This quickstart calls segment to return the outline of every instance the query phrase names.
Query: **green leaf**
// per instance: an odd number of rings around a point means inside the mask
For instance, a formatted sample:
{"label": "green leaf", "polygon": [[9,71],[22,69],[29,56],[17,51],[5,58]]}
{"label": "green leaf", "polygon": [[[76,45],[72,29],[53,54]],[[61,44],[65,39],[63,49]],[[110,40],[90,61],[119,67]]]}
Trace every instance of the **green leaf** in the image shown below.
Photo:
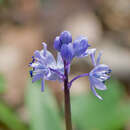
{"label": "green leaf", "polygon": [[45,91],[46,92],[41,92],[40,86],[41,87],[38,83],[30,83],[26,94],[26,100],[27,108],[29,112],[30,120],[30,124],[31,130],[62,130],[61,123],[62,125],[58,110],[56,103],[54,99],[54,98],[50,92],[47,88],[47,85]]}
{"label": "green leaf", "polygon": [[[104,99],[105,100],[101,101],[95,97],[92,93],[88,95],[82,95],[77,97],[73,97],[72,100],[72,109],[73,121],[79,130],[87,130],[85,129],[92,130],[94,129],[99,130],[119,130],[125,126],[125,122],[129,119],[127,118],[130,117],[130,109],[125,109],[129,106],[125,104],[125,102],[124,100],[122,104],[121,102],[124,97],[124,91],[122,86],[119,82],[111,80],[108,84],[107,82],[108,89],[106,91],[102,91],[98,92]],[[128,115],[129,113],[129,117]],[[130,107],[130,104],[129,105]]]}
{"label": "green leaf", "polygon": [[6,125],[6,126],[12,130],[27,130],[24,124],[25,123],[22,123],[20,119],[17,117],[16,113],[13,112],[9,107],[4,104],[0,102],[0,121]]}

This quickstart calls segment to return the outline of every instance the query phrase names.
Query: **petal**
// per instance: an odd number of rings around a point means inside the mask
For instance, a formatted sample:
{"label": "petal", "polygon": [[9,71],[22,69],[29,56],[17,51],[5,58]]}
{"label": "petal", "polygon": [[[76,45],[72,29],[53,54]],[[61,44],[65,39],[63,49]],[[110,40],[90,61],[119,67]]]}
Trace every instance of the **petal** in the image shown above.
{"label": "petal", "polygon": [[55,67],[56,66],[56,62],[54,56],[48,51],[47,50],[46,63],[48,67]]}
{"label": "petal", "polygon": [[38,64],[39,61],[40,64],[44,64],[44,60],[42,55],[42,51],[35,50],[37,51],[34,52],[34,56],[36,59]]}
{"label": "petal", "polygon": [[91,60],[93,65],[96,66],[95,56],[95,52],[90,54]]}
{"label": "petal", "polygon": [[56,66],[56,62],[54,57],[51,52],[50,53],[47,49],[47,44],[46,43],[42,43],[44,47],[44,49],[40,51],[35,51],[35,56],[38,58],[37,61],[38,62],[43,65],[44,63],[44,66],[48,67],[52,67]]}
{"label": "petal", "polygon": [[40,64],[36,66],[35,65],[35,69],[47,69],[45,65]]}
{"label": "petal", "polygon": [[99,52],[96,62],[96,65],[99,65],[100,64],[100,60],[101,58],[102,52]]}
{"label": "petal", "polygon": [[87,49],[80,57],[80,58],[88,56],[96,52],[96,48],[92,48],[94,49]]}
{"label": "petal", "polygon": [[42,77],[43,79],[43,74],[39,73],[41,74],[35,74],[32,79],[32,82],[34,82],[41,79]]}
{"label": "petal", "polygon": [[91,48],[93,49],[87,49],[86,54],[88,55],[95,54],[96,50],[96,48]]}
{"label": "petal", "polygon": [[43,93],[45,84],[44,78],[41,80],[41,90]]}
{"label": "petal", "polygon": [[45,77],[46,80],[50,80],[54,81],[57,80],[57,79],[59,75],[58,76],[55,72],[51,72],[51,74]]}
{"label": "petal", "polygon": [[64,65],[63,60],[60,53],[58,51],[57,56],[57,67],[60,68],[64,68]]}
{"label": "petal", "polygon": [[90,87],[94,95],[100,99],[100,100],[104,100],[103,99],[96,91],[94,87],[94,85],[93,87],[91,83],[90,86]]}
{"label": "petal", "polygon": [[100,64],[96,66],[91,72],[96,73],[103,71],[106,71],[110,70],[109,66],[104,64]]}
{"label": "petal", "polygon": [[[42,59],[41,59],[44,65],[45,63],[47,67],[55,67],[56,66],[56,62],[54,57],[51,52],[50,52],[46,50],[43,50],[40,52],[42,56]],[[46,51],[46,55],[44,55],[44,51]]]}
{"label": "petal", "polygon": [[103,81],[110,79],[111,75],[104,74],[99,78]]}
{"label": "petal", "polygon": [[95,78],[92,78],[93,84],[97,89],[102,90],[106,90],[107,88],[105,84]]}
{"label": "petal", "polygon": [[35,58],[41,59],[39,58],[41,58],[40,51],[36,50],[34,53]]}

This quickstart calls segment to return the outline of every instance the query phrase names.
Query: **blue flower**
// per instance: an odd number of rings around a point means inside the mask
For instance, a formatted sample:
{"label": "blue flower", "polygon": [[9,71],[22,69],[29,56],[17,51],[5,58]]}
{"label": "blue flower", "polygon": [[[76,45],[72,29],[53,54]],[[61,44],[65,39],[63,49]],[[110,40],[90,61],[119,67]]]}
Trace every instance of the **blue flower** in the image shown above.
{"label": "blue flower", "polygon": [[96,60],[95,59],[95,55],[96,49],[94,48],[92,49],[88,49],[79,57],[84,57],[89,56],[91,57],[92,65],[93,63],[94,67],[89,73],[85,73],[77,76],[72,79],[68,84],[69,89],[70,88],[73,82],[78,79],[84,77],[89,76],[90,86],[91,89],[95,96],[102,100],[103,98],[99,95],[98,94],[95,89],[95,88],[101,90],[105,90],[107,89],[104,83],[105,83],[106,80],[110,78],[111,69],[106,65],[104,64],[100,64],[100,60],[101,56],[102,53],[100,52]]}
{"label": "blue flower", "polygon": [[34,57],[32,57],[33,59],[31,63],[30,62],[30,66],[34,69],[30,71],[30,74],[32,78],[32,82],[34,82],[38,80],[41,80],[41,84],[42,86],[41,90],[44,91],[44,80],[56,80],[63,81],[64,75],[64,66],[62,58],[59,52],[57,58],[57,63],[54,58],[54,57],[47,49],[47,45],[44,43],[43,42],[44,49],[40,51],[38,51],[38,50],[34,52]]}
{"label": "blue flower", "polygon": [[96,92],[95,88],[101,90],[105,90],[107,89],[105,84],[104,84],[106,80],[110,78],[111,69],[110,69],[108,65],[98,63],[100,62],[100,60],[102,53],[100,52],[97,58],[97,60],[95,60],[95,52],[96,50],[94,49],[89,52],[92,62],[92,63],[94,66],[94,68],[90,71],[89,75],[90,87],[95,96],[96,96],[100,99],[103,100],[103,98]]}

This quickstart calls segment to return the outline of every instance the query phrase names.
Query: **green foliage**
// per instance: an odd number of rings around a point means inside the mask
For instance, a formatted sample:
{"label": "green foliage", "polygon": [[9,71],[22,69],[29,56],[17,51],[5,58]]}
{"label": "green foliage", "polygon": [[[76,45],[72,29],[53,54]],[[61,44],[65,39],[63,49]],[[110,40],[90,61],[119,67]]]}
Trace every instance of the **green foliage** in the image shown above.
{"label": "green foliage", "polygon": [[[130,118],[130,101],[128,100],[126,101],[124,96],[125,92],[124,93],[123,87],[119,82],[111,80],[107,85],[109,90],[105,91],[101,91],[97,92],[105,99],[101,101],[94,96],[90,91],[89,95],[84,94],[84,95],[72,97],[71,103],[72,105],[72,113],[73,125],[75,126],[76,130],[95,130],[93,129],[100,130],[120,130],[124,128],[127,122]],[[40,90],[40,84],[36,83],[30,83],[26,94],[26,102],[30,117],[30,129],[33,130],[63,130],[62,126],[61,118],[60,118],[57,106],[55,100],[49,90],[46,88],[45,92],[43,94]]]}
{"label": "green foliage", "polygon": [[0,4],[2,4],[4,1],[5,0],[0,0]]}
{"label": "green foliage", "polygon": [[27,130],[25,126],[20,120],[17,116],[9,107],[4,104],[0,102],[0,121],[6,125],[6,126],[12,130]]}
{"label": "green foliage", "polygon": [[[10,106],[5,105],[1,100],[0,103],[0,122],[1,122],[5,125],[12,130],[26,130],[26,128],[24,124],[24,122],[23,124],[19,118],[18,118],[17,114],[13,112],[11,108],[8,107]],[[0,74],[0,93],[3,93],[5,90],[5,81],[4,77]]]}
{"label": "green foliage", "polygon": [[0,93],[4,92],[5,88],[5,81],[4,77],[0,74]]}
{"label": "green foliage", "polygon": [[45,91],[43,94],[40,90],[40,84],[36,83],[30,83],[28,89],[27,88],[26,98],[27,110],[28,108],[30,119],[30,124],[31,130],[62,130],[61,121],[58,111],[58,109],[54,98],[47,88],[47,86]]}
{"label": "green foliage", "polygon": [[98,99],[92,94],[82,96],[74,97],[72,99],[72,109],[73,121],[76,126],[78,129],[79,130],[95,130],[93,129],[100,130],[119,130],[123,128],[128,120],[130,116],[130,102],[126,102],[123,100],[122,100],[124,97],[124,91],[122,86],[119,82],[111,80],[107,86],[108,86],[108,90],[106,91],[98,92],[104,99],[105,100],[101,101]]}

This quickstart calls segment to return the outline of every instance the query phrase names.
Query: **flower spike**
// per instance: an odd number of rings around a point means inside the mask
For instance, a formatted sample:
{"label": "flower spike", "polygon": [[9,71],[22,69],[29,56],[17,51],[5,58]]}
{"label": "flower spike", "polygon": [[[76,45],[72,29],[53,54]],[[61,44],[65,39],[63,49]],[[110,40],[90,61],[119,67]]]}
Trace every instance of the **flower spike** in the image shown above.
{"label": "flower spike", "polygon": [[32,78],[32,82],[36,82],[37,80],[41,80],[41,90],[44,91],[44,84],[45,80],[50,80],[54,81],[57,80],[60,82],[65,82],[66,78],[67,79],[66,75],[69,74],[70,70],[71,63],[74,58],[82,58],[90,56],[92,63],[94,67],[89,73],[85,73],[77,76],[72,79],[71,81],[67,81],[68,83],[67,82],[68,89],[70,89],[73,82],[79,78],[81,78],[87,76],[88,76],[90,83],[90,87],[95,96],[102,100],[103,99],[96,91],[96,89],[102,90],[106,90],[107,88],[104,83],[106,83],[104,82],[110,78],[110,76],[111,70],[108,65],[102,64],[100,64],[100,61],[102,53],[100,51],[96,59],[95,56],[96,50],[95,48],[87,49],[91,46],[88,44],[88,40],[86,37],[82,36],[79,37],[74,40],[74,42],[72,42],[72,36],[70,32],[66,31],[65,31],[55,38],[54,43],[54,48],[58,51],[57,56],[57,62],[51,52],[47,50],[47,44],[43,42],[42,44],[43,44],[44,49],[43,49],[40,51],[36,50],[34,53],[34,55],[32,58],[32,62],[28,65],[33,69],[29,71],[30,75]]}

